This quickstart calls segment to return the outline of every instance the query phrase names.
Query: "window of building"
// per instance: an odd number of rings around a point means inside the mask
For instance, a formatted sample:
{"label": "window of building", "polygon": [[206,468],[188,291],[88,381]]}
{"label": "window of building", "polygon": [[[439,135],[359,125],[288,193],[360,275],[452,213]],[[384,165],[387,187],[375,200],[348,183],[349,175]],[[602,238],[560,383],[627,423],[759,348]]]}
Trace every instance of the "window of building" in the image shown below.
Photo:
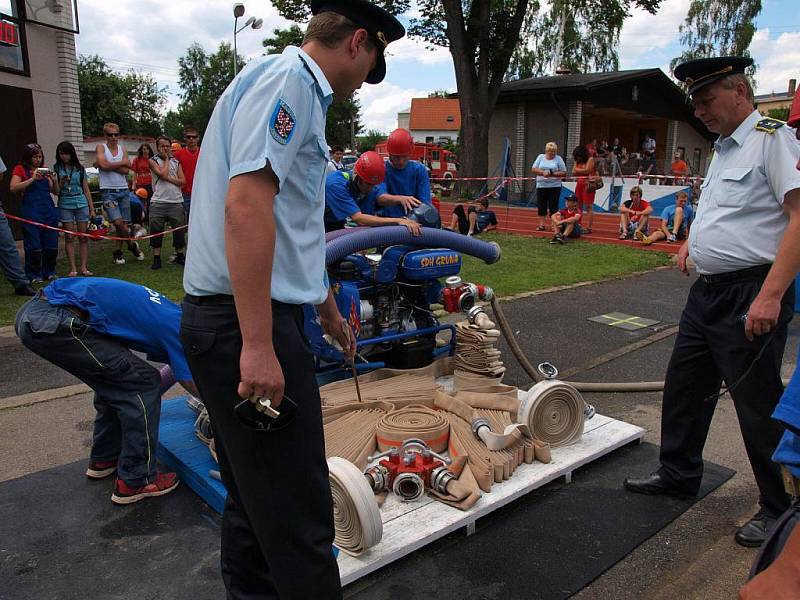
{"label": "window of building", "polygon": [[432,136],[427,136],[426,139],[426,143],[434,143],[434,137]]}
{"label": "window of building", "polygon": [[0,70],[11,71],[11,72],[27,74],[27,66],[24,30],[21,23],[17,17],[18,13],[15,0],[0,0]]}

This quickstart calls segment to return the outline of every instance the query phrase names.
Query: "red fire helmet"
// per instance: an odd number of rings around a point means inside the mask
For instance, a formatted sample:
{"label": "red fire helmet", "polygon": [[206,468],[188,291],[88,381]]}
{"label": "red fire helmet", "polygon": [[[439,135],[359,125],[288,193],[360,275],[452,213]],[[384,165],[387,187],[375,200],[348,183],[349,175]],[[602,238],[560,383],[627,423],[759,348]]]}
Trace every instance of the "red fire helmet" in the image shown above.
{"label": "red fire helmet", "polygon": [[367,151],[361,155],[355,163],[354,170],[357,176],[370,185],[377,185],[383,182],[385,177],[385,166],[383,158],[376,151]]}
{"label": "red fire helmet", "polygon": [[387,142],[387,150],[390,155],[395,155],[406,156],[412,153],[414,145],[414,141],[409,131],[401,128],[398,128],[389,135]]}

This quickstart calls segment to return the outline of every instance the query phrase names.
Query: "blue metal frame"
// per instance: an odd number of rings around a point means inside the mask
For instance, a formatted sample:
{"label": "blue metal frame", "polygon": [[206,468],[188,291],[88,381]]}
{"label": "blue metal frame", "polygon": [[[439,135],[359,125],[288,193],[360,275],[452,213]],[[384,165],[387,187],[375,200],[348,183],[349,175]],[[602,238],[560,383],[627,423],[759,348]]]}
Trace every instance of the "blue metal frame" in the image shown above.
{"label": "blue metal frame", "polygon": [[[455,352],[455,346],[456,330],[454,325],[447,324],[400,333],[361,340],[357,340],[357,348],[365,346],[418,336],[438,333],[440,331],[447,330],[451,331],[451,340],[447,345],[433,350],[434,360],[446,352],[452,357]],[[321,364],[319,357],[315,357],[318,381],[321,376],[325,383],[333,381],[329,376],[334,374],[338,371],[345,376],[350,374],[349,370],[344,369],[338,364],[330,364],[324,367]],[[356,362],[356,369],[361,373],[384,367],[386,363],[380,362],[370,362],[362,363]]]}

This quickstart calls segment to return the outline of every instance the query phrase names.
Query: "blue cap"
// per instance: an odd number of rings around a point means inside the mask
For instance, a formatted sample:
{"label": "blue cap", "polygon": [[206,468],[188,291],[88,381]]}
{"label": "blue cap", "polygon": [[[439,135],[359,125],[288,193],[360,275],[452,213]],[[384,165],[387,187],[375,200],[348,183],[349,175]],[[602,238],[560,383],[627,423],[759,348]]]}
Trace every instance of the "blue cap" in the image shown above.
{"label": "blue cap", "polygon": [[386,72],[386,66],[383,52],[388,44],[403,37],[406,32],[402,24],[389,12],[367,0],[311,0],[311,13],[315,15],[325,12],[334,12],[347,18],[360,27],[365,29],[373,38],[378,49],[378,55],[376,65],[366,78],[366,83],[373,84],[379,83],[384,79]]}

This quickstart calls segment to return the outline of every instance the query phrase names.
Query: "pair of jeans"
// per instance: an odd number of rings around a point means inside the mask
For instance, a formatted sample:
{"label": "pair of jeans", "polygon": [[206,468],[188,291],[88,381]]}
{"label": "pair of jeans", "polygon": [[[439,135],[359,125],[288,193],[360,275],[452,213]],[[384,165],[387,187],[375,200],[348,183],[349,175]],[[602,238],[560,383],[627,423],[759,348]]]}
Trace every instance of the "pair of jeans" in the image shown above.
{"label": "pair of jeans", "polygon": [[[16,289],[24,285],[29,285],[30,281],[21,268],[20,261],[19,252],[7,219],[4,214],[0,214],[0,267],[9,283]],[[0,206],[0,213],[3,212],[2,206]]]}
{"label": "pair of jeans", "polygon": [[334,533],[332,500],[324,445],[320,398],[314,371],[314,360],[303,330],[303,315],[301,306],[272,302],[273,345],[285,379],[285,394],[297,404],[295,415],[283,429],[264,432],[254,431],[241,424],[234,412],[234,406],[242,400],[236,391],[241,379],[239,364],[242,347],[241,331],[232,297],[197,298],[188,296],[183,304],[181,338],[192,375],[210,415],[222,478],[228,493],[223,515],[221,547],[221,569],[229,600],[280,599],[338,600],[341,596],[338,567],[332,551]]}
{"label": "pair of jeans", "polygon": [[127,347],[115,339],[98,333],[82,320],[64,307],[52,305],[38,295],[21,307],[16,316],[15,330],[23,345],[38,355],[72,374],[93,389],[96,413],[91,453],[91,460],[119,460],[117,471],[118,477],[131,487],[139,487],[155,480],[156,473],[161,394],[161,377],[157,369],[131,352]]}

